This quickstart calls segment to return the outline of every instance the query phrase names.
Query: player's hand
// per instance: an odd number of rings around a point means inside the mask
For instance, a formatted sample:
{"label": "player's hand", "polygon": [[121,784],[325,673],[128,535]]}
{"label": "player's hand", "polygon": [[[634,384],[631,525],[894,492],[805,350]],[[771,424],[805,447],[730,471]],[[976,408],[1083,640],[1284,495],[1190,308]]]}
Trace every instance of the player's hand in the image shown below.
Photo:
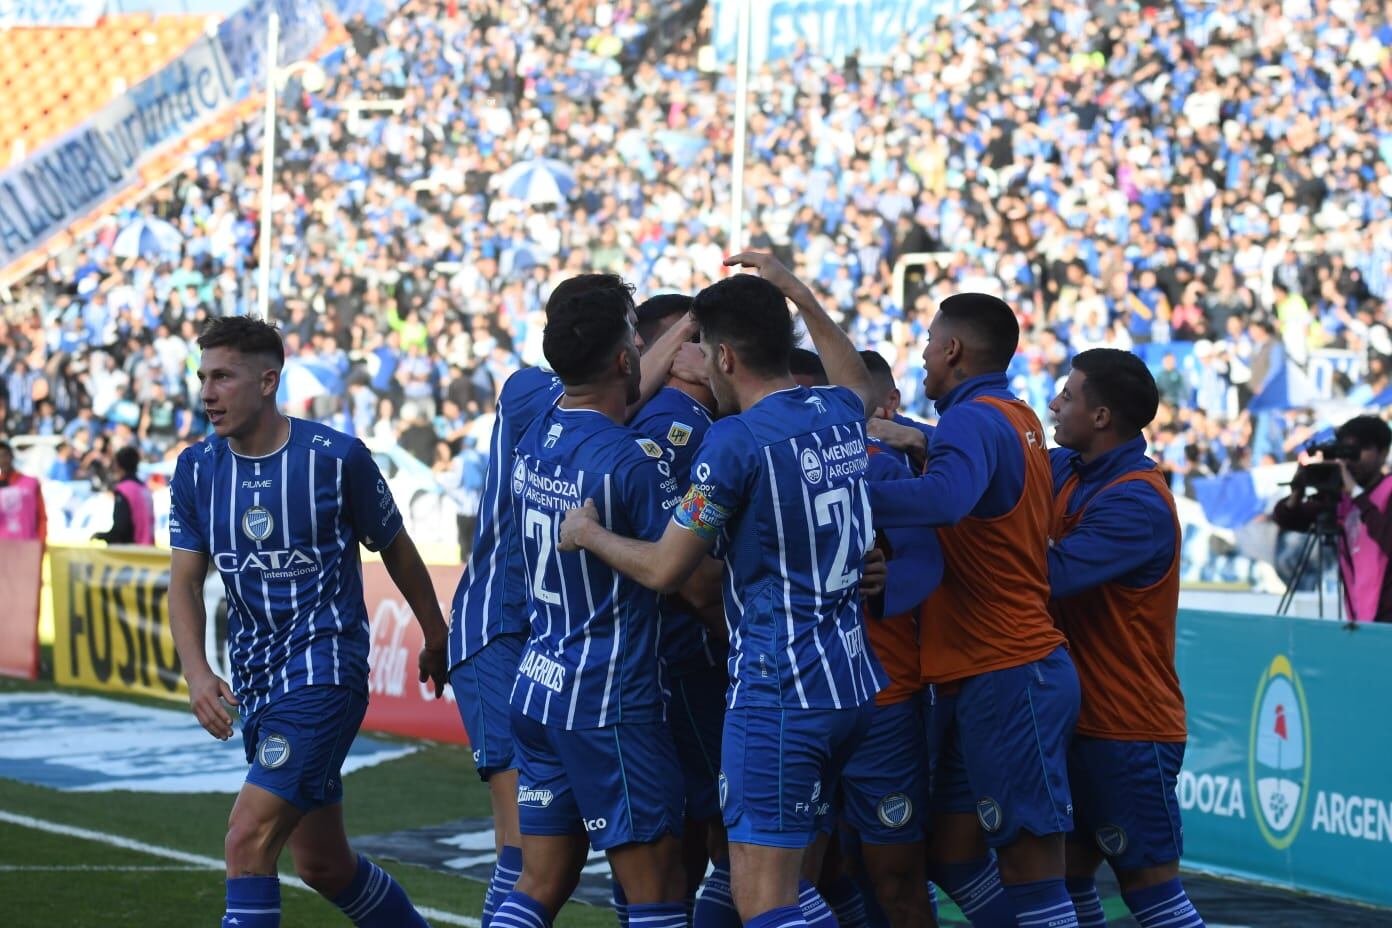
{"label": "player's hand", "polygon": [[228,683],[208,670],[189,678],[188,685],[191,709],[202,726],[214,737],[224,741],[228,740],[233,732],[232,721],[225,706],[236,707],[238,702]]}
{"label": "player's hand", "polygon": [[679,349],[673,361],[670,372],[672,376],[689,383],[702,386],[708,386],[709,380],[706,369],[705,356],[698,344],[686,341]]}
{"label": "player's hand", "polygon": [[434,687],[436,699],[442,698],[445,686],[448,678],[447,653],[445,647],[437,648],[423,647],[418,655],[419,681],[423,683],[432,682]]}
{"label": "player's hand", "polygon": [[884,592],[887,579],[887,564],[884,553],[877,547],[867,552],[864,559],[860,584],[860,592],[863,597],[872,597],[880,595]]}
{"label": "player's hand", "polygon": [[810,293],[802,282],[772,254],[757,252],[742,252],[726,258],[723,263],[727,266],[736,266],[756,269],[758,275],[776,286],[784,296],[797,302],[798,297]]}
{"label": "player's hand", "polygon": [[599,525],[598,511],[592,499],[587,499],[583,506],[568,510],[561,524],[557,548],[564,552],[573,552],[583,549],[583,534],[593,525]]}

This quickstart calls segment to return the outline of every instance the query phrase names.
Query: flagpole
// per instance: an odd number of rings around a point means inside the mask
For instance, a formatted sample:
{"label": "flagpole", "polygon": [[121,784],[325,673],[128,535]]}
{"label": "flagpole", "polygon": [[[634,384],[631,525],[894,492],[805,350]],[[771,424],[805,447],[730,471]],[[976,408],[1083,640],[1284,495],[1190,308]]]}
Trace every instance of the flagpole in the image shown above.
{"label": "flagpole", "polygon": [[732,165],[731,210],[727,251],[732,254],[744,250],[743,236],[744,186],[748,109],[751,0],[738,0],[738,19],[736,43],[736,79]]}
{"label": "flagpole", "polygon": [[263,320],[270,321],[270,283],[271,277],[273,184],[275,152],[277,84],[278,77],[279,14],[271,10],[268,15],[267,28],[266,103],[263,124],[263,146],[261,170],[260,222],[258,270],[258,312]]}

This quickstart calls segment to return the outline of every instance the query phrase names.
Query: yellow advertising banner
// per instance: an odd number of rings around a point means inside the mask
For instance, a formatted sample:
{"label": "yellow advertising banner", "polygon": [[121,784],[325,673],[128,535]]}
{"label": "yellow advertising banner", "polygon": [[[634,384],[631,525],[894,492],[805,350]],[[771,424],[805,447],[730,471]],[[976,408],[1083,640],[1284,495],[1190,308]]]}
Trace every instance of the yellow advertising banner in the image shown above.
{"label": "yellow advertising banner", "polygon": [[188,698],[168,621],[169,554],[167,550],[129,547],[91,548],[52,547],[51,551],[54,633],[54,676],[58,684],[176,699]]}

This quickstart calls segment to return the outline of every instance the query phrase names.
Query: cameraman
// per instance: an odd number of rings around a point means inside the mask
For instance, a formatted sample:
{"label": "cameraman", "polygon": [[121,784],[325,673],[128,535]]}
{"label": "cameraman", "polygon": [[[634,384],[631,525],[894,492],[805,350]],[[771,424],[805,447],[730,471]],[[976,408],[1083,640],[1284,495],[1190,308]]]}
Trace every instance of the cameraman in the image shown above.
{"label": "cameraman", "polygon": [[1343,446],[1322,457],[1337,455],[1337,460],[1328,463],[1337,469],[1340,485],[1331,492],[1318,492],[1306,500],[1305,493],[1311,486],[1313,469],[1321,464],[1301,466],[1291,484],[1291,494],[1276,504],[1272,518],[1281,529],[1307,532],[1313,529],[1319,515],[1332,509],[1343,536],[1338,550],[1339,564],[1346,591],[1347,618],[1351,621],[1392,622],[1392,573],[1388,569],[1392,546],[1392,518],[1389,514],[1389,502],[1392,498],[1392,480],[1383,472],[1392,442],[1392,429],[1376,416],[1359,416],[1338,427],[1334,446]]}

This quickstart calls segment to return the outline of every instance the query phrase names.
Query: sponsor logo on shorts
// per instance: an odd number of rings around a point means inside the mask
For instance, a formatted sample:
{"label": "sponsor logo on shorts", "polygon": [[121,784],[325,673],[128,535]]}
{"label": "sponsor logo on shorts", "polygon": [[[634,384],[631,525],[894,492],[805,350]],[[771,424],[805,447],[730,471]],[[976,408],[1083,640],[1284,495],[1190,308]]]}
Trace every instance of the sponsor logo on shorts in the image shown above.
{"label": "sponsor logo on shorts", "polygon": [[608,824],[607,819],[603,817],[597,818],[587,818],[582,821],[587,832],[599,831],[605,829]]}
{"label": "sponsor logo on shorts", "polygon": [[517,796],[518,805],[545,808],[549,806],[555,797],[550,789],[537,789],[525,786],[519,786]]}
{"label": "sponsor logo on shorts", "polygon": [[982,828],[989,833],[994,833],[1002,827],[1003,821],[1003,812],[998,802],[990,797],[984,797],[977,801],[977,815]]}
{"label": "sponsor logo on shorts", "polygon": [[1113,858],[1121,856],[1125,851],[1129,843],[1127,835],[1124,829],[1116,825],[1106,825],[1097,829],[1094,836],[1099,849],[1106,855]]}
{"label": "sponsor logo on shorts", "polygon": [[276,769],[284,765],[291,756],[291,746],[287,738],[279,734],[269,734],[258,747],[257,756],[258,761],[263,768],[270,770]]}
{"label": "sponsor logo on shorts", "polygon": [[718,795],[719,805],[722,811],[725,809],[728,797],[729,789],[729,783],[725,773],[721,771],[718,777]]}
{"label": "sponsor logo on shorts", "polygon": [[893,793],[883,797],[878,804],[877,815],[881,823],[887,828],[896,829],[903,827],[912,819],[914,807],[911,799],[905,793]]}

